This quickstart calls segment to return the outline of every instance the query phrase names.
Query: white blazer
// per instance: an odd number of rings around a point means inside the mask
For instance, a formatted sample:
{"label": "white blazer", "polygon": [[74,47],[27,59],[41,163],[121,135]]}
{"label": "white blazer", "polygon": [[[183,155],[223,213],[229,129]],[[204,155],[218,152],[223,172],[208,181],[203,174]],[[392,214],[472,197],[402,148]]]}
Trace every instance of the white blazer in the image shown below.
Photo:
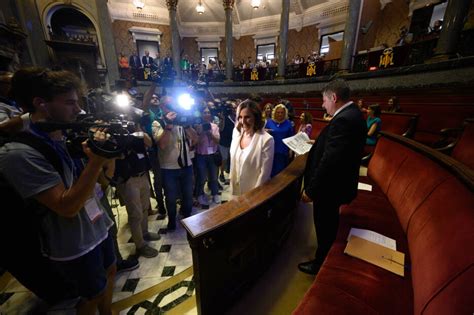
{"label": "white blazer", "polygon": [[[270,179],[274,153],[274,140],[272,136],[263,130],[255,132],[247,155],[245,155],[240,167],[237,167],[239,162],[237,159],[237,150],[240,145],[240,142],[242,134],[235,129],[234,130],[230,150],[231,167],[230,168],[230,182],[232,195],[240,195],[262,185]],[[240,170],[239,175],[237,173],[239,168]]]}

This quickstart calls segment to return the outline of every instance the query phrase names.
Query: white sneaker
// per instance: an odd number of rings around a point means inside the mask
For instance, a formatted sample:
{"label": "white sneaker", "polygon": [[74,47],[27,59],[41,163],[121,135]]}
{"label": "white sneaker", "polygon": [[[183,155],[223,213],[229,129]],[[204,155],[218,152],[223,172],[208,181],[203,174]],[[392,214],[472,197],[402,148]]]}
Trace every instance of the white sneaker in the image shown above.
{"label": "white sneaker", "polygon": [[214,195],[213,198],[214,203],[219,204],[221,203],[221,199],[220,195]]}
{"label": "white sneaker", "polygon": [[198,201],[201,205],[205,205],[208,206],[209,204],[209,202],[207,197],[204,193],[203,195],[198,196]]}

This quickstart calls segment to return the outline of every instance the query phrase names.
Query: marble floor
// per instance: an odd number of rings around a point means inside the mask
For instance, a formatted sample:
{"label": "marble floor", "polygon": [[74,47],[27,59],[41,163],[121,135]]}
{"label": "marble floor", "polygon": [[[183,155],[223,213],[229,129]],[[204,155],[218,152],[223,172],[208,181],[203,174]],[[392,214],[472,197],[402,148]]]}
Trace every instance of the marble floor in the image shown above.
{"label": "marble floor", "polygon": [[[187,239],[185,229],[178,223],[176,230],[171,232],[166,229],[168,222],[167,218],[159,220],[158,215],[148,216],[149,231],[161,234],[161,240],[149,242],[150,246],[158,250],[159,254],[153,258],[138,257],[140,264],[138,269],[122,273],[116,276],[113,297],[114,308],[121,314],[144,314],[149,310],[155,310],[151,314],[160,314],[168,311],[194,294],[194,283],[192,277],[192,255]],[[4,286],[0,286],[0,315],[41,313],[44,307],[41,301],[13,278],[9,277],[3,277]],[[130,230],[128,226],[128,217],[124,206],[120,206],[117,199],[109,197],[118,227],[118,233],[117,237],[120,251],[124,259],[135,254],[135,246],[131,240]],[[176,278],[175,276],[186,272],[190,275],[178,282],[172,280],[170,287],[157,286],[168,280]],[[225,203],[230,197],[229,185],[222,185],[221,198]],[[216,207],[216,203],[210,203],[209,207],[203,209],[199,206],[193,207],[192,215]],[[135,301],[141,302],[120,310],[121,304],[126,306]],[[152,208],[156,207],[156,201],[151,198]],[[127,299],[129,303],[117,303]],[[140,299],[145,295],[147,299]],[[156,287],[161,290],[158,293]],[[178,215],[178,220],[182,218]]]}
{"label": "marble floor", "polygon": [[[139,257],[140,267],[135,270],[119,274],[116,278],[113,299],[113,309],[118,314],[181,314],[192,315],[197,314],[192,268],[192,259],[191,250],[187,241],[185,229],[178,223],[176,231],[170,232],[166,231],[167,219],[157,220],[157,215],[149,216],[149,231],[161,233],[161,240],[150,242],[151,246],[159,250],[158,256],[153,258]],[[315,249],[315,235],[312,223],[312,204],[300,204],[293,229],[281,253],[269,269],[252,289],[230,310],[227,314],[289,314],[295,308],[314,278],[297,271],[297,263],[311,258]],[[44,306],[41,301],[11,277],[3,276],[0,280],[0,315],[21,314],[43,314]],[[112,203],[116,221],[119,228],[118,237],[119,249],[124,258],[135,254],[135,247],[131,240],[125,207],[118,206],[118,200],[112,199]],[[221,195],[223,203],[230,198],[229,185],[225,185]],[[360,176],[366,176],[368,170],[361,166]],[[60,311],[47,314],[74,314],[74,312]],[[199,207],[193,207],[193,214],[205,211]],[[152,206],[156,206],[156,201],[152,198]],[[216,207],[212,203],[209,208]],[[301,244],[293,247],[292,244]]]}

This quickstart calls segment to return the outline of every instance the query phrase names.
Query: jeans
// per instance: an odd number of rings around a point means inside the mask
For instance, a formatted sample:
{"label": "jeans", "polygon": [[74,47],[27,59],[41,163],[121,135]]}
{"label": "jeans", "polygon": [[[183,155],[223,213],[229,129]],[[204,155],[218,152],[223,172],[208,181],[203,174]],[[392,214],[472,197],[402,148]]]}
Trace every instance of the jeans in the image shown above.
{"label": "jeans", "polygon": [[176,227],[176,202],[178,198],[181,198],[181,206],[180,213],[186,217],[190,215],[192,210],[193,196],[192,194],[193,172],[192,166],[188,166],[180,169],[161,169],[165,198],[169,221],[168,224],[169,227]]}
{"label": "jeans", "polygon": [[202,155],[196,154],[196,160],[198,172],[198,177],[197,188],[198,196],[204,194],[204,185],[207,178],[208,184],[210,189],[213,196],[218,194],[218,168],[215,163],[213,155]]}

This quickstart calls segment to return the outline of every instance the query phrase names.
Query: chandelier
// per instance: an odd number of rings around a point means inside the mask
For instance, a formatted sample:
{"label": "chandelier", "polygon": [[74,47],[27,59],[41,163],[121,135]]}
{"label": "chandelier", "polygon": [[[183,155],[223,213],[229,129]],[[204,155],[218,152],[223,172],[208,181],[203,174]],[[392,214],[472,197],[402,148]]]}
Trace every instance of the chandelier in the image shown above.
{"label": "chandelier", "polygon": [[201,0],[199,0],[197,7],[196,5],[196,10],[199,15],[200,13],[200,15],[204,13],[205,9],[201,2]]}
{"label": "chandelier", "polygon": [[133,4],[138,10],[142,10],[144,6],[145,5],[144,0],[133,0]]}
{"label": "chandelier", "polygon": [[260,0],[251,0],[251,5],[254,9],[258,9],[260,5]]}

